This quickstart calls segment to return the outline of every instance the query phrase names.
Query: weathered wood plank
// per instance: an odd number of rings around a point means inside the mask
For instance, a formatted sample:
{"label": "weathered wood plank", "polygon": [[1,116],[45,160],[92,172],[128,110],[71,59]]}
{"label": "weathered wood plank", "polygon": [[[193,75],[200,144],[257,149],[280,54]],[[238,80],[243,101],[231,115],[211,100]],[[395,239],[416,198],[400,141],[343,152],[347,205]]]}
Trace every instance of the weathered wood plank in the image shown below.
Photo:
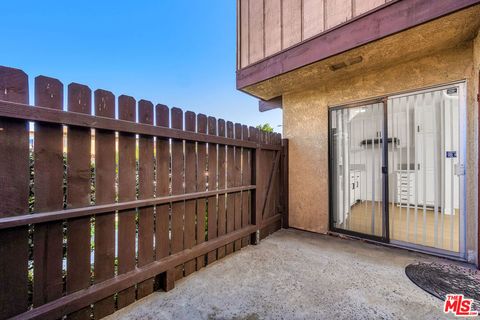
{"label": "weathered wood plank", "polygon": [[[23,120],[14,120],[0,117],[0,169],[0,191],[2,195],[2,201],[0,201],[0,217],[18,216],[29,213],[28,201],[29,195],[29,142],[28,123]],[[1,285],[0,298],[2,305],[0,309],[0,319],[8,318],[27,310],[28,306],[28,226],[24,226],[0,231],[0,257],[9,257],[0,259],[0,281]],[[28,77],[22,70],[0,67],[0,100],[28,104]]]}
{"label": "weathered wood plank", "polygon": [[[250,150],[246,149],[242,149],[242,166],[241,185],[249,185],[251,182],[251,155]],[[250,206],[250,192],[246,191],[241,193],[242,197],[242,228],[250,224],[251,222],[250,213],[251,215]],[[248,127],[244,125],[242,128],[242,140],[249,140],[249,134]],[[250,240],[248,236],[242,239],[242,248],[248,245]]]}
{"label": "weathered wood plank", "polygon": [[248,12],[249,40],[249,64],[253,63],[263,58],[264,58],[264,0],[252,0],[248,2],[249,8]]}
{"label": "weathered wood plank", "polygon": [[240,43],[240,65],[242,68],[247,66],[250,64],[249,59],[249,0],[239,0],[240,2],[239,7],[240,5],[240,35],[241,39]]}
{"label": "weathered wood plank", "polygon": [[[233,175],[233,186],[241,186],[241,169],[242,153],[242,149],[238,147],[234,147],[234,154]],[[233,193],[234,199],[234,230],[238,230],[241,229],[242,223],[242,198],[241,193]],[[234,126],[235,139],[242,140],[242,128],[241,124],[237,123]],[[241,249],[241,238],[234,243],[234,250],[236,251]]]}
{"label": "weathered wood plank", "polygon": [[281,22],[282,18],[281,5],[281,0],[265,0],[265,56],[267,57],[282,50],[282,37]]}
{"label": "weathered wood plank", "polygon": [[282,0],[283,7],[282,8],[282,37],[283,49],[288,48],[298,43],[302,40],[302,0]]}
{"label": "weathered wood plank", "polygon": [[[169,139],[161,138],[157,138],[156,155],[156,197],[168,196],[170,193],[170,166],[171,160]],[[155,231],[156,238],[155,255],[157,261],[169,255],[170,253],[170,204],[168,203],[156,206],[156,217],[155,221],[156,227]],[[156,125],[162,127],[169,127],[170,112],[167,106],[160,104],[156,106]],[[165,272],[161,277],[164,281],[160,284],[166,292],[173,287],[175,275],[174,272]]]}
{"label": "weathered wood plank", "polygon": [[[134,134],[128,133],[119,133],[118,142],[118,198],[119,202],[136,200],[136,139]],[[118,248],[118,274],[120,275],[135,269],[136,263],[136,254],[135,250],[136,234],[136,209],[131,209],[118,212]],[[134,98],[126,95],[121,95],[118,99],[118,111],[119,119],[134,123],[136,120],[136,102]],[[135,301],[135,287],[133,286],[118,293],[117,304],[118,310],[127,306]]]}
{"label": "weathered wood plank", "polygon": [[[205,143],[197,143],[197,155],[196,178],[196,190],[200,192],[207,190],[206,178],[207,170],[206,172],[207,164],[207,156],[206,152],[207,146]],[[200,244],[204,242],[207,234],[206,225],[207,204],[206,199],[198,199],[196,202],[197,206],[196,213],[197,220],[196,229],[196,244]],[[198,114],[196,119],[197,123],[197,132],[207,134],[207,117],[202,114]],[[206,256],[202,255],[197,258],[196,264],[196,270],[199,270],[205,266]],[[215,224],[216,222],[216,216],[215,218]]]}
{"label": "weathered wood plank", "polygon": [[[217,181],[218,176],[217,155],[217,144],[208,143],[208,190],[218,190]],[[215,239],[217,237],[218,223],[218,217],[219,209],[217,205],[218,200],[218,196],[213,196],[208,198],[208,241]],[[213,135],[217,135],[217,120],[213,117],[208,117],[208,134]],[[217,250],[208,253],[207,260],[208,264],[213,263],[217,258]]]}
{"label": "weathered wood plank", "polygon": [[[172,143],[172,194],[180,194],[184,193],[184,164],[183,141],[174,139]],[[184,225],[185,203],[183,202],[172,203],[172,209],[171,252],[172,254],[180,252],[184,249],[184,234],[183,229]],[[183,130],[183,111],[178,108],[171,108],[171,127],[175,129]],[[176,280],[183,278],[183,265],[181,265],[176,267]]]}
{"label": "weathered wood plank", "polygon": [[[226,185],[226,145],[218,145],[218,189],[224,189]],[[218,237],[222,236],[226,234],[226,198],[225,194],[220,194],[218,198],[217,233]],[[218,119],[218,136],[225,137],[226,132],[225,123],[224,119]],[[226,248],[221,246],[218,250],[218,260],[224,257],[226,252]]]}
{"label": "weathered wood plank", "polygon": [[[87,128],[72,126],[68,127],[67,148],[67,209],[86,207],[90,205],[91,179],[91,130]],[[85,216],[68,220],[67,225],[67,258],[66,293],[68,294],[90,287],[91,271],[90,253],[91,249],[91,229],[90,216]],[[74,112],[87,114],[91,114],[92,110],[92,92],[87,86],[71,83],[68,87],[68,110]],[[92,311],[90,307],[87,307],[68,315],[68,319],[76,319],[80,320],[89,319]]]}
{"label": "weathered wood plank", "polygon": [[[149,136],[139,135],[139,190],[138,199],[148,199],[154,197],[154,144],[153,137]],[[154,209],[152,205],[148,207],[140,208],[138,212],[138,267],[142,267],[154,261],[154,249],[153,245],[154,225]],[[145,124],[153,125],[153,105],[150,101],[140,100],[138,104],[138,122]],[[137,299],[140,299],[152,293],[154,284],[154,278],[151,278],[137,284]]]}
{"label": "weathered wood plank", "polygon": [[[115,155],[115,133],[111,131],[101,130],[96,130],[95,135],[95,200],[96,204],[105,204],[115,202],[115,170],[116,166]],[[115,243],[115,212],[95,216],[94,279],[94,283],[99,283],[114,277]],[[95,113],[97,117],[115,118],[115,97],[111,92],[103,90],[96,90],[94,94]],[[95,318],[101,318],[114,312],[114,297],[110,296],[94,304],[94,314]]]}
{"label": "weathered wood plank", "polygon": [[[194,142],[185,142],[185,192],[187,193],[196,192],[196,151],[195,153],[196,146]],[[195,245],[196,239],[196,200],[185,201],[185,214],[184,239],[185,249],[190,249]],[[194,112],[187,111],[185,114],[185,131],[196,132],[196,116]],[[187,276],[194,272],[196,268],[196,260],[192,260],[185,263],[185,276]]]}
{"label": "weathered wood plank", "polygon": [[307,39],[316,35],[320,33],[324,30],[324,0],[303,0],[303,39]]}
{"label": "weathered wood plank", "polygon": [[[40,212],[45,211],[63,210],[63,177],[64,173],[63,154],[63,125],[54,124],[36,123],[35,128],[34,151],[34,166],[35,210]],[[63,257],[63,231],[62,222],[55,221],[47,223],[36,225],[33,240],[34,245],[33,250],[35,267],[34,272],[33,305],[36,307],[59,298],[63,295],[62,261]],[[35,105],[59,110],[63,110],[63,84],[56,79],[40,76],[35,78]]]}
{"label": "weathered wood plank", "polygon": [[[226,216],[226,234],[230,233],[234,231],[235,213],[235,194],[226,195],[227,199]],[[227,177],[226,179],[227,187],[234,187],[234,173],[235,169],[234,156],[234,147],[227,147]],[[227,137],[234,139],[233,123],[229,121],[227,123]],[[234,251],[234,247],[233,243],[226,245],[226,255],[230,254]]]}

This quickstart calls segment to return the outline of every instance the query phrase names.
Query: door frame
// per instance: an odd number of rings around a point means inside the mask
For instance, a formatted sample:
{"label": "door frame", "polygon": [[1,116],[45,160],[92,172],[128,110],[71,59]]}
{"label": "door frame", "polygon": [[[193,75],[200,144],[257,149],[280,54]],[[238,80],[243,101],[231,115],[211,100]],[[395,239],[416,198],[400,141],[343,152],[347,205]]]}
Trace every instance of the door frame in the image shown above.
{"label": "door frame", "polygon": [[[333,182],[332,169],[333,163],[330,161],[332,154],[331,146],[332,144],[330,132],[331,120],[331,111],[363,106],[375,103],[383,103],[383,124],[382,137],[388,136],[388,107],[387,102],[389,98],[416,93],[426,92],[458,85],[460,86],[460,122],[466,125],[467,97],[467,79],[447,83],[393,93],[376,98],[361,100],[354,102],[330,106],[328,108],[328,160],[329,212],[329,231],[335,233],[342,234],[383,243],[396,247],[400,247],[417,251],[465,260],[466,258],[466,224],[467,220],[466,213],[466,181],[465,174],[462,178],[459,192],[460,204],[459,253],[437,248],[399,241],[391,240],[390,237],[389,205],[388,162],[388,139],[382,139],[382,213],[383,233],[382,237],[357,232],[334,227],[333,196],[332,190]],[[463,153],[465,169],[467,171],[466,136],[466,128],[460,128],[461,143],[460,147]],[[480,72],[479,74],[479,96],[480,94]],[[480,220],[478,218],[478,230],[480,230]],[[480,258],[480,245],[477,245],[479,254]],[[480,231],[478,232],[479,243],[480,241]],[[480,95],[479,97],[479,111],[480,109]],[[479,172],[479,182],[480,180],[480,170]]]}
{"label": "door frame", "polygon": [[[333,162],[329,160],[328,166],[329,206],[329,230],[334,232],[384,243],[390,243],[389,227],[389,223],[384,223],[389,221],[389,210],[388,201],[383,201],[388,198],[388,149],[384,146],[389,143],[387,139],[382,139],[382,236],[378,236],[370,234],[366,234],[354,231],[334,227],[333,196],[333,192],[329,192],[333,189],[333,179],[332,175],[333,169]],[[328,107],[328,159],[331,159],[332,153],[332,143],[330,135],[331,117],[331,111],[365,106],[371,104],[383,104],[383,118],[382,137],[385,137],[388,131],[387,116],[387,97],[383,97],[374,99],[364,100],[337,106]]]}

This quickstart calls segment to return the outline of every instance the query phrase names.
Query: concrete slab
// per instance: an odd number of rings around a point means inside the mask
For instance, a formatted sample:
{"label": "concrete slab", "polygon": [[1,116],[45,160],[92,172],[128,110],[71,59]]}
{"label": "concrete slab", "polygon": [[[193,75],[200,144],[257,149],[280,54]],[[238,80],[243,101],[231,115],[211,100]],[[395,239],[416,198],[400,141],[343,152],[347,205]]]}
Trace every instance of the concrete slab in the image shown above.
{"label": "concrete slab", "polygon": [[442,313],[443,302],[431,296],[416,286],[405,276],[404,267],[410,263],[418,261],[441,261],[441,259],[409,251],[370,244],[355,240],[349,240],[290,229],[279,231],[261,242],[259,246],[250,246],[176,283],[176,288],[168,293],[157,292],[112,315],[109,319],[437,319],[448,318]]}

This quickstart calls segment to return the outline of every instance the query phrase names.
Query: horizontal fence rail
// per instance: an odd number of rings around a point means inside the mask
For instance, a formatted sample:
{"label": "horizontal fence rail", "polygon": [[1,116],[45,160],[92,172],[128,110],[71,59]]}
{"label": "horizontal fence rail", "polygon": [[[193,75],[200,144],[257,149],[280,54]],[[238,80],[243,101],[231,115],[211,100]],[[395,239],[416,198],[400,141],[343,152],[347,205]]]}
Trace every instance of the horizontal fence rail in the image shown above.
{"label": "horizontal fence rail", "polygon": [[41,75],[34,79],[34,103],[30,104],[28,76],[19,69],[0,67],[0,319],[56,319],[64,317],[79,319],[100,319],[158,290],[171,291],[175,281],[192,273],[275,232],[285,223],[287,190],[284,178],[286,145],[279,134],[262,132],[255,128],[159,104],[122,95],[117,98],[111,92],[100,89],[93,91],[85,85],[73,83],[65,88],[59,80]]}

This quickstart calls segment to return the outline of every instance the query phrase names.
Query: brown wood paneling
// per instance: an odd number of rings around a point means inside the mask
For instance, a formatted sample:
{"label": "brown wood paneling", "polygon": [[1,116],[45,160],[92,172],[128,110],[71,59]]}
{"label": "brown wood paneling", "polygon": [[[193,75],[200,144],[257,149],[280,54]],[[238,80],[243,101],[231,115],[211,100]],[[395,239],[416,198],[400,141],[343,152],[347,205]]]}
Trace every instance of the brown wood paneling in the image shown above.
{"label": "brown wood paneling", "polygon": [[282,0],[282,37],[283,49],[287,48],[298,43],[302,40],[302,0]]}
{"label": "brown wood paneling", "polygon": [[[119,202],[136,200],[136,139],[134,134],[126,133],[119,133],[118,142],[118,198]],[[136,263],[136,254],[135,250],[136,234],[136,209],[131,209],[118,212],[118,247],[121,248],[118,252],[118,274],[120,275],[135,269]],[[118,111],[119,119],[134,123],[136,120],[136,100],[132,97],[123,95],[118,98]],[[130,287],[118,293],[117,304],[118,310],[127,306],[135,301],[135,287]]]}
{"label": "brown wood paneling", "polygon": [[[183,142],[182,140],[172,140],[172,194],[180,194],[184,193],[184,165]],[[172,254],[180,252],[184,249],[184,235],[183,230],[184,226],[185,202],[181,202],[179,203],[172,203],[172,209],[171,252]],[[182,130],[183,128],[183,111],[178,108],[171,108],[171,128]],[[183,277],[183,265],[176,267],[176,280],[177,280]]]}
{"label": "brown wood paneling", "polygon": [[281,0],[265,0],[265,28],[265,56],[269,56],[275,53],[280,51],[282,48],[282,40],[281,21],[282,17],[281,10]]}
{"label": "brown wood paneling", "polygon": [[324,30],[324,0],[303,0],[303,39],[307,39],[316,35],[320,33]]}
{"label": "brown wood paneling", "polygon": [[[235,215],[235,194],[227,194],[226,221],[226,234],[230,233],[234,231]],[[229,146],[227,149],[227,176],[226,181],[227,187],[234,187],[234,173],[235,169],[234,158],[234,147]],[[227,137],[234,138],[233,122],[227,121]],[[234,247],[233,243],[226,245],[226,255],[230,254],[234,251]]]}
{"label": "brown wood paneling", "polygon": [[240,64],[241,68],[248,66],[250,64],[249,59],[249,4],[249,0],[238,0],[240,8],[240,26],[239,24],[240,32],[240,47],[238,48],[240,51]]}
{"label": "brown wood paneling", "polygon": [[[194,142],[185,142],[185,192],[188,193],[196,192],[196,151],[195,153],[196,145]],[[196,200],[190,200],[185,202],[184,243],[186,249],[190,249],[195,245],[196,237]],[[185,113],[185,130],[187,131],[196,132],[196,114],[187,110]],[[196,268],[196,260],[192,260],[185,263],[185,276],[187,276],[194,272]]]}
{"label": "brown wood paneling", "polygon": [[353,0],[353,15],[354,17],[364,13],[384,4],[387,1],[383,0]]}
{"label": "brown wood paneling", "polygon": [[[234,149],[234,154],[233,175],[233,186],[241,186],[241,170],[242,152],[242,148],[236,147]],[[234,215],[234,230],[239,230],[242,226],[242,197],[240,192],[234,194],[234,208],[235,206]],[[235,139],[242,140],[242,127],[240,123],[235,123],[234,128]],[[235,251],[240,250],[241,248],[241,238],[235,242],[234,247]]]}
{"label": "brown wood paneling", "polygon": [[[152,136],[139,135],[139,184],[138,199],[148,199],[154,197],[154,141]],[[144,266],[154,261],[154,249],[153,245],[154,225],[154,210],[153,205],[138,209],[138,267]],[[138,103],[138,122],[149,125],[153,125],[154,121],[153,109],[153,105],[150,101],[140,100]],[[154,278],[150,278],[137,285],[137,299],[140,299],[152,293],[153,292]]]}
{"label": "brown wood paneling", "polygon": [[[63,209],[63,176],[64,172],[63,155],[63,125],[53,124],[37,123],[35,127],[34,150],[34,169],[35,211],[42,212],[59,210]],[[63,231],[62,222],[55,221],[36,225],[33,240],[34,245],[33,252],[35,265],[34,272],[34,288],[33,303],[34,307],[41,305],[59,298],[63,295],[62,263],[63,255]],[[40,76],[35,78],[35,105],[59,110],[63,109],[63,84],[56,79]]]}
{"label": "brown wood paneling", "polygon": [[[95,135],[95,200],[96,204],[107,204],[115,202],[115,135],[114,131],[96,130]],[[94,281],[96,284],[114,277],[115,243],[115,212],[106,214],[95,216]],[[103,90],[96,90],[94,94],[95,114],[100,117],[115,118],[115,97],[111,92]],[[95,318],[101,318],[114,312],[114,299],[112,295],[94,304],[94,314]]]}
{"label": "brown wood paneling", "polygon": [[346,21],[352,18],[352,0],[325,0],[326,2],[325,8],[326,12],[325,14],[326,20],[326,29],[329,29]]}
{"label": "brown wood paneling", "polygon": [[[206,143],[197,143],[197,155],[196,178],[196,187],[197,191],[207,191],[207,186],[206,182],[207,166],[207,147]],[[196,202],[197,206],[196,211],[197,221],[196,230],[196,244],[202,244],[206,239],[206,224],[207,204],[206,199],[198,199]],[[197,114],[197,131],[200,133],[207,133],[207,117],[203,114]],[[197,270],[199,270],[205,266],[206,256],[203,255],[197,258]],[[216,224],[216,215],[214,215],[214,221]],[[216,207],[212,210],[216,211]]]}
{"label": "brown wood paneling", "polygon": [[[224,189],[226,185],[226,145],[218,145],[218,189]],[[219,237],[226,234],[226,197],[223,193],[218,196],[217,234]],[[218,136],[225,137],[225,121],[222,119],[218,119]],[[218,250],[218,260],[224,257],[226,252],[226,248],[221,246]]]}
{"label": "brown wood paneling", "polygon": [[[171,161],[170,150],[170,144],[169,139],[157,138],[156,155],[156,197],[167,196],[170,194],[170,165]],[[155,222],[156,226],[155,230],[156,234],[156,245],[155,249],[156,253],[156,260],[166,257],[170,254],[170,222],[170,204],[164,204],[156,207],[156,218]],[[158,104],[156,107],[156,126],[169,127],[169,110],[167,106]]]}
{"label": "brown wood paneling", "polygon": [[374,41],[422,24],[443,16],[469,7],[480,3],[480,0],[450,0],[446,1],[424,0],[404,0],[400,1],[390,1],[379,10],[373,10],[365,15],[335,29],[325,31],[310,39],[250,66],[237,71],[237,88],[241,89],[310,64]]}
{"label": "brown wood paneling", "polygon": [[[242,170],[241,179],[241,185],[251,185],[251,160],[250,158],[251,154],[250,150],[246,149],[242,149],[242,165],[241,172]],[[241,193],[242,200],[242,228],[250,224],[251,223],[250,216],[250,191],[246,191]],[[244,125],[242,128],[242,140],[249,140],[249,134],[248,127]],[[249,237],[242,238],[242,247],[248,246],[249,242]]]}
{"label": "brown wood paneling", "polygon": [[[216,144],[208,143],[208,190],[214,190],[218,189],[217,186],[218,171],[217,154],[217,148],[218,148]],[[217,237],[218,227],[218,196],[208,197],[208,241],[215,239]],[[213,117],[208,117],[208,135],[217,135],[217,120]],[[207,257],[207,261],[209,264],[214,262],[217,258],[217,250],[209,252]]]}
{"label": "brown wood paneling", "polygon": [[[67,148],[67,209],[85,207],[90,206],[91,172],[91,129],[73,126],[68,127]],[[91,264],[90,259],[91,243],[89,240],[91,236],[91,231],[90,216],[75,218],[67,221],[67,260],[66,289],[67,294],[86,288],[90,286],[91,272]],[[68,110],[74,112],[86,114],[91,114],[92,110],[91,98],[92,94],[90,89],[86,86],[74,83],[71,83],[68,87]],[[91,307],[87,307],[68,315],[68,319],[90,319],[91,313]]]}
{"label": "brown wood paneling", "polygon": [[249,63],[253,63],[263,58],[264,56],[264,0],[249,0],[249,18],[248,22],[249,28]]}
{"label": "brown wood paneling", "polygon": [[[0,118],[0,170],[0,191],[2,195],[2,201],[0,201],[0,218],[27,214],[29,210],[28,204],[29,190],[29,144],[28,125],[26,121]],[[28,306],[28,280],[27,276],[28,260],[28,228],[23,226],[18,228],[0,231],[0,281],[1,285],[0,298],[2,305],[0,309],[0,319],[8,318],[27,310]],[[0,67],[0,100],[28,104],[28,77],[22,70]]]}

